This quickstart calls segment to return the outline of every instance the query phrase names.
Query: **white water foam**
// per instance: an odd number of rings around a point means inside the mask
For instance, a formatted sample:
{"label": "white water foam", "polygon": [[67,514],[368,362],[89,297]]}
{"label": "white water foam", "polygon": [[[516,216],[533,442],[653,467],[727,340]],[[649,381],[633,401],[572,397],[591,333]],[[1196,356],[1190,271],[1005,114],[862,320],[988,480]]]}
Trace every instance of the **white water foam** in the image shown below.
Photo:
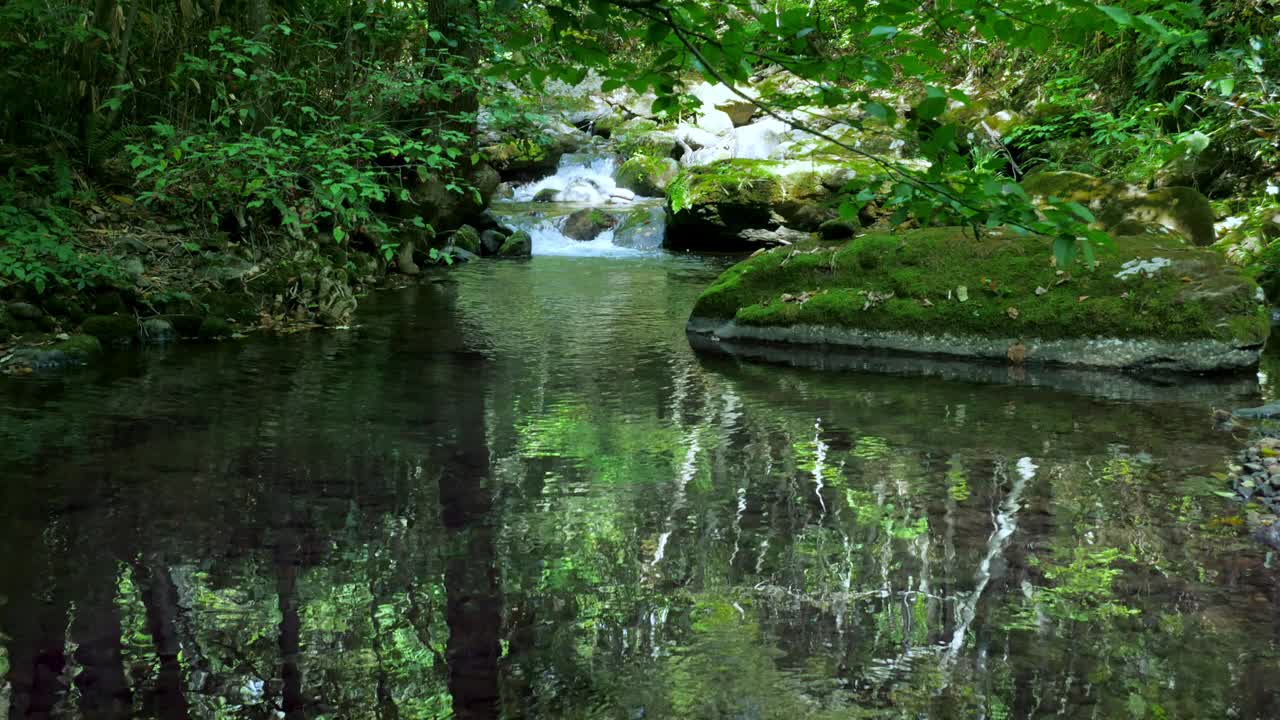
{"label": "white water foam", "polygon": [[613,177],[618,165],[617,157],[609,156],[594,156],[582,154],[566,154],[561,159],[555,174],[514,188],[514,201],[519,202],[531,202],[541,191],[550,189],[556,192],[555,201],[602,205],[613,202],[624,204],[629,201],[626,196],[633,198],[635,194],[619,189]]}

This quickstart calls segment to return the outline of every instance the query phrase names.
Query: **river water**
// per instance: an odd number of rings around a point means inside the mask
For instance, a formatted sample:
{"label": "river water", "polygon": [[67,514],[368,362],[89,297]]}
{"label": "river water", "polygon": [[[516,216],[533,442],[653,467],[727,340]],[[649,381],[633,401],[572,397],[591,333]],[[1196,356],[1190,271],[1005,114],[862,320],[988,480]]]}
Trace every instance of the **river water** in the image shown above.
{"label": "river water", "polygon": [[694,354],[682,329],[693,300],[725,262],[647,253],[472,263],[366,299],[353,329],[113,355],[105,365],[75,373],[0,379],[0,711],[12,718],[607,718],[611,719],[976,718],[1280,718],[1280,584],[1270,556],[1240,528],[1239,505],[1214,493],[1237,441],[1212,429],[1209,403],[1172,396],[1123,401],[1041,388],[807,369]]}

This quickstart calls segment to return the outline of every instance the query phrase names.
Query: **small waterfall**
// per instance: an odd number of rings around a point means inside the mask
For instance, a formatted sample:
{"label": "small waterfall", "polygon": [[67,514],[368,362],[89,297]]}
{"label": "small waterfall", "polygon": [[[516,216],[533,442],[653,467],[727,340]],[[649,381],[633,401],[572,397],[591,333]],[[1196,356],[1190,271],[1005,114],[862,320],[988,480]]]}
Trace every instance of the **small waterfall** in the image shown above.
{"label": "small waterfall", "polygon": [[601,156],[584,153],[572,153],[563,155],[560,160],[555,174],[514,188],[514,201],[519,202],[531,202],[546,190],[555,191],[553,202],[583,203],[587,205],[624,204],[634,199],[635,194],[618,187],[613,177],[618,167],[617,157]]}
{"label": "small waterfall", "polygon": [[[638,198],[629,190],[618,187],[614,179],[619,163],[615,156],[574,153],[562,157],[554,174],[514,188],[512,199],[494,203],[492,210],[506,226],[528,232],[532,239],[533,255],[590,256],[631,256],[651,253],[660,250],[665,234],[666,219],[663,199]],[[562,230],[570,215],[580,210],[596,208],[613,218],[616,224],[587,242],[567,237]]]}

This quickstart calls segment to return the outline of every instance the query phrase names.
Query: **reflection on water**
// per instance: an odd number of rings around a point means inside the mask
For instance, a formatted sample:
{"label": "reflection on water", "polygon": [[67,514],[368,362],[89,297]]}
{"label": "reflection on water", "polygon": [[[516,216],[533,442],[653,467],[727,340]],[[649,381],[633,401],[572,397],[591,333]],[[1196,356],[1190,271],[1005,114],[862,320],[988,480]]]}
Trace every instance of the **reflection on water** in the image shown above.
{"label": "reflection on water", "polygon": [[694,355],[682,331],[689,305],[717,268],[675,259],[536,258],[528,263],[482,263],[369,301],[358,330],[119,357],[113,366],[70,376],[0,380],[0,673],[0,709],[13,718],[790,718],[1276,718],[1280,587],[1263,551],[1249,542],[1211,479],[1234,449],[1231,437],[1213,433],[1206,403],[1103,400],[1032,388],[812,370]]}

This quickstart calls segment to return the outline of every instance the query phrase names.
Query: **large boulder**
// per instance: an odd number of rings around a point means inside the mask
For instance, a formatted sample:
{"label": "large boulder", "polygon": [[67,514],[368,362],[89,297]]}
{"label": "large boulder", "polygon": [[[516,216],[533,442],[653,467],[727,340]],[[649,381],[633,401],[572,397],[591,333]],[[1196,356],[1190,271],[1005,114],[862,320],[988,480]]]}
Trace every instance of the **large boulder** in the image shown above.
{"label": "large boulder", "polygon": [[593,240],[602,233],[615,227],[618,223],[618,219],[614,216],[594,208],[586,208],[576,211],[567,217],[561,230],[565,236],[578,241],[587,242]]}
{"label": "large boulder", "polygon": [[618,186],[632,191],[639,195],[647,197],[662,197],[666,189],[679,173],[679,164],[674,160],[667,157],[662,158],[642,155],[637,155],[621,164],[613,177]]}
{"label": "large boulder", "polygon": [[1137,224],[1155,225],[1180,234],[1195,245],[1206,246],[1215,243],[1214,213],[1207,198],[1195,189],[1188,187],[1166,187],[1150,190],[1077,172],[1057,171],[1034,173],[1023,180],[1022,187],[1029,196],[1038,201],[1056,200],[1077,202],[1089,208],[1102,228],[1108,230],[1133,228]]}
{"label": "large boulder", "polygon": [[895,234],[874,232],[839,245],[804,244],[763,252],[730,268],[696,301],[689,331],[719,338],[959,356],[1023,364],[1050,363],[1136,370],[1204,372],[1254,368],[1271,327],[1258,285],[1214,251],[1190,247],[1176,239],[1154,236],[1118,237],[1112,247],[1098,250],[1098,265],[1090,270],[1081,260],[1059,272],[1051,264],[1049,242],[997,229],[976,240],[970,231],[956,228],[931,228]]}
{"label": "large boulder", "polygon": [[514,232],[504,241],[497,254],[498,257],[509,258],[523,258],[530,257],[532,253],[532,239],[528,232],[519,230]]}

